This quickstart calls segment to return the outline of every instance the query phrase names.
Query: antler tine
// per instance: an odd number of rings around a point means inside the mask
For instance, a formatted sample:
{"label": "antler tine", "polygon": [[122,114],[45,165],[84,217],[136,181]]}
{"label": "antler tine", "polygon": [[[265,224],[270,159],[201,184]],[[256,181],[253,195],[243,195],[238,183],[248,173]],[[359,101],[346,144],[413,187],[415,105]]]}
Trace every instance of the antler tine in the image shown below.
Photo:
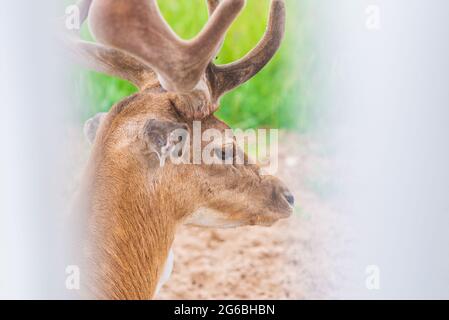
{"label": "antler tine", "polygon": [[131,53],[146,62],[158,74],[160,82],[165,89],[178,92],[188,92],[194,89],[201,80],[208,65],[213,58],[226,32],[245,4],[245,0],[224,0],[217,4],[217,1],[209,1],[210,10],[215,11],[204,28],[197,37],[189,41],[185,41],[176,36],[161,15],[155,0],[95,0],[92,5],[92,10],[89,18],[91,29],[96,38],[99,42]]}
{"label": "antler tine", "polygon": [[[62,39],[75,60],[80,64],[89,69],[127,80],[141,89],[148,85],[155,83],[156,77],[155,73],[147,66],[142,62],[125,52],[99,44],[89,42],[81,39],[79,31],[69,32],[66,28]],[[80,0],[77,4],[80,14],[80,24],[82,25],[88,17],[90,7],[93,0]]]}
{"label": "antler tine", "polygon": [[262,39],[254,49],[244,57],[238,61],[226,65],[218,66],[211,64],[208,69],[207,74],[212,86],[213,98],[216,101],[225,93],[241,85],[249,80],[259,72],[273,57],[280,47],[285,31],[285,17],[286,13],[284,0],[272,0],[269,21],[267,29]]}
{"label": "antler tine", "polygon": [[218,0],[207,0],[209,16],[213,16],[211,15],[213,14],[220,3],[220,1]]}
{"label": "antler tine", "polygon": [[78,7],[80,12],[80,21],[83,22],[87,19],[91,5],[93,0],[79,0],[77,4]]}
{"label": "antler tine", "polygon": [[[207,61],[206,66],[212,59],[217,49],[220,45],[227,31],[242,9],[245,4],[246,0],[223,0],[218,5],[214,11],[207,24],[199,35],[195,39],[190,42],[190,49],[194,52],[199,52],[200,56],[205,56]],[[205,68],[201,71],[205,72]]]}

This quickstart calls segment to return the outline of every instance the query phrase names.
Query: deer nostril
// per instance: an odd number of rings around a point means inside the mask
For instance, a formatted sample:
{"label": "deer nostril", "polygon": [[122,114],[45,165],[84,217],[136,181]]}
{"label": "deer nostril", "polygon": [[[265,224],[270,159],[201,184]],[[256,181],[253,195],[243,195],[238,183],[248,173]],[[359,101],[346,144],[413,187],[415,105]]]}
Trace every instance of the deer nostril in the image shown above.
{"label": "deer nostril", "polygon": [[285,192],[284,195],[284,196],[288,203],[292,206],[294,206],[295,202],[295,199],[293,195],[289,192]]}

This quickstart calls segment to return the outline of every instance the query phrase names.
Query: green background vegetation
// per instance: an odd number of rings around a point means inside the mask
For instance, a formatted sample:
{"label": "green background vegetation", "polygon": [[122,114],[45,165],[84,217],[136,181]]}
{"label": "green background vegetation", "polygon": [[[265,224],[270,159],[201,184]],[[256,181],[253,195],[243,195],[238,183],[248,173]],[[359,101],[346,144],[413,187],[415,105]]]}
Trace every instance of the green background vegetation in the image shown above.
{"label": "green background vegetation", "polygon": [[[306,58],[311,47],[311,35],[307,12],[309,7],[305,1],[287,0],[288,14],[286,38],[280,51],[267,67],[249,82],[222,98],[221,107],[217,115],[233,127],[245,128],[264,127],[296,129],[303,131],[309,130],[314,122],[313,102],[310,92],[311,85],[307,80],[309,75],[313,70],[313,64]],[[248,0],[247,5],[228,33],[225,43],[215,62],[217,64],[229,63],[242,57],[256,45],[265,31],[268,16],[270,0]],[[89,107],[83,106],[82,115],[83,120],[101,111],[108,111],[113,104],[136,91],[134,87],[125,81],[88,71],[82,71],[79,89]],[[202,28],[207,20],[207,11],[205,0],[165,0],[159,2],[160,9],[168,22],[179,36],[185,39],[193,38]],[[86,38],[91,38],[85,26],[83,33]]]}

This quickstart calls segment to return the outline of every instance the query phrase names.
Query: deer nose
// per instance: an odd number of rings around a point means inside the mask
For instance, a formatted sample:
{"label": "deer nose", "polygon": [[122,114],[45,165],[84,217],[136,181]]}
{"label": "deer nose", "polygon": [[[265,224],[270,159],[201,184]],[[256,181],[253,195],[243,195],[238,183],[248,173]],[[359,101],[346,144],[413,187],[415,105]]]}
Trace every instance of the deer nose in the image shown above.
{"label": "deer nose", "polygon": [[289,205],[293,207],[295,203],[295,199],[293,195],[288,191],[287,192],[283,192],[285,193],[283,194],[285,198],[289,204]]}

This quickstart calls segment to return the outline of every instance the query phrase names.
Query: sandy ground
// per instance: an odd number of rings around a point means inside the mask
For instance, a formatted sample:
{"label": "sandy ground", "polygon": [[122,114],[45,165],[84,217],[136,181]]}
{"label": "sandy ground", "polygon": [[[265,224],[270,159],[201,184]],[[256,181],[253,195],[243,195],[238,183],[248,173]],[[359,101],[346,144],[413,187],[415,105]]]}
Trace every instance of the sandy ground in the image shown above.
{"label": "sandy ground", "polygon": [[[345,244],[338,226],[340,220],[329,199],[332,191],[332,183],[329,178],[332,167],[332,161],[323,147],[312,138],[284,132],[280,136],[278,176],[287,184],[296,197],[297,205],[294,216],[270,228],[258,227],[249,227],[227,230],[218,230],[184,227],[179,230],[174,244],[175,260],[174,270],[170,279],[159,294],[158,299],[322,299],[334,297],[341,280],[341,275],[338,263],[344,255]],[[75,167],[86,162],[90,148],[81,133],[76,133],[78,145],[70,147],[75,158],[83,158],[81,162],[76,162]],[[79,183],[80,175],[75,178],[75,186]],[[81,173],[80,168],[69,168]]]}
{"label": "sandy ground", "polygon": [[338,215],[326,199],[332,188],[331,182],[327,178],[333,164],[320,145],[314,144],[310,138],[284,132],[280,138],[279,176],[291,189],[297,200],[296,214],[289,220],[282,221],[270,228],[256,227],[248,227],[230,230],[213,230],[189,227],[183,227],[177,235],[174,246],[175,264],[173,273],[169,281],[160,292],[158,299],[319,299],[332,298],[340,280],[338,262],[343,254],[344,243],[338,228]]}

